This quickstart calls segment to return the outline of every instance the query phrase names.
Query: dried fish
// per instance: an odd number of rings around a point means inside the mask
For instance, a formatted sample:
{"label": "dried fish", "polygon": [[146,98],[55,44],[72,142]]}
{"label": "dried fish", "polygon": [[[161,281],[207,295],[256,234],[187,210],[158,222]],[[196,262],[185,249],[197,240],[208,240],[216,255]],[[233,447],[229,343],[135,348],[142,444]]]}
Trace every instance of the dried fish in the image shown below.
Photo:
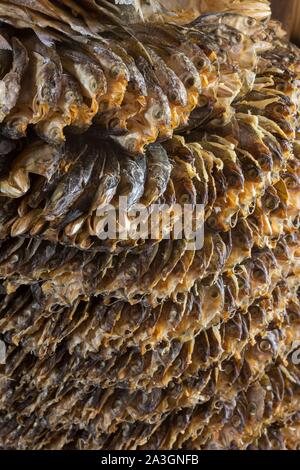
{"label": "dried fish", "polygon": [[[0,90],[1,103],[0,112],[0,122],[3,122],[4,118],[9,114],[16,104],[21,90],[21,81],[28,64],[28,56],[25,48],[17,38],[13,37],[11,41],[11,47],[13,56],[11,70],[5,74],[1,73]],[[7,49],[5,47],[4,51],[6,54],[2,54],[1,60],[7,61]],[[4,67],[6,67],[5,63]]]}
{"label": "dried fish", "polygon": [[[107,0],[32,0],[0,1],[0,197],[0,447],[4,449],[96,449],[111,450],[186,449],[299,449],[299,408],[300,274],[300,52],[289,43],[279,23],[271,20],[268,0],[212,0],[116,4]],[[203,244],[190,243],[190,235],[176,232],[183,208],[195,209],[202,204]],[[136,223],[135,213],[141,211],[145,230],[131,235]],[[110,214],[116,215],[116,232],[105,239]],[[121,205],[126,196],[127,208]]]}

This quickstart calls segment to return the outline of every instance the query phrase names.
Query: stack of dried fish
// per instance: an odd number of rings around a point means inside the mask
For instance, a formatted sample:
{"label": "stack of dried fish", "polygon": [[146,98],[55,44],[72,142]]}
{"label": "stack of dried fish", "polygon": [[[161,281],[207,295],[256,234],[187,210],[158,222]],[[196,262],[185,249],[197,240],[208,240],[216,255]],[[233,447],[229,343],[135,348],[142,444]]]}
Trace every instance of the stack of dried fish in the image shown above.
{"label": "stack of dried fish", "polygon": [[[125,7],[105,1],[0,0],[0,298],[0,448],[9,449],[300,449],[300,368],[300,51],[286,40],[280,25],[271,19],[267,0],[175,2],[156,2]],[[120,224],[114,239],[104,237],[109,217],[104,211],[108,204],[120,214],[120,197],[127,197],[126,227],[134,224],[133,210],[141,204],[148,210],[143,223],[150,220],[154,206],[169,208],[170,222],[163,226],[161,219],[155,240],[150,233],[123,239]],[[203,206],[204,229],[203,246],[192,245],[187,237],[175,239],[176,206]]]}
{"label": "stack of dried fish", "polygon": [[[174,130],[187,124],[191,112],[197,109],[202,121],[213,118],[228,121],[231,114],[230,104],[240,93],[248,91],[254,79],[257,62],[257,46],[248,35],[240,33],[230,25],[204,25],[202,29],[191,27],[181,27],[171,24],[136,23],[127,28],[121,25],[111,10],[100,7],[98,18],[94,8],[88,13],[72,1],[61,2],[61,7],[54,6],[58,2],[17,0],[0,2],[0,15],[5,23],[23,28],[17,32],[9,26],[3,26],[0,31],[4,57],[8,63],[2,78],[3,85],[1,111],[2,134],[11,139],[20,139],[28,134],[29,127],[33,128],[40,137],[51,144],[61,144],[65,139],[66,128],[74,132],[84,132],[93,122],[97,123],[96,135],[104,133],[133,153],[143,152],[144,146],[156,140],[171,137]],[[109,27],[100,24],[101,14],[117,23]],[[256,20],[252,19],[258,31],[262,26]],[[94,4],[95,9],[98,2],[82,2]],[[32,28],[34,32],[28,32],[28,28]]]}

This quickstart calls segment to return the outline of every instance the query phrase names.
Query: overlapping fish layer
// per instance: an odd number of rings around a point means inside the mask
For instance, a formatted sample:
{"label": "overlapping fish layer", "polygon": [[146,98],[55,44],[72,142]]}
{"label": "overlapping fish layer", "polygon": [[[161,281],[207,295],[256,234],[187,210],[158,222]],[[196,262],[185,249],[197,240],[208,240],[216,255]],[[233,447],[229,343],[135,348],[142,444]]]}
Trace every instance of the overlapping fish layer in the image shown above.
{"label": "overlapping fish layer", "polygon": [[[9,449],[300,449],[300,358],[300,51],[287,41],[279,24],[269,20],[268,1],[190,2],[185,17],[180,1],[168,4],[139,5],[131,22],[127,21],[129,11],[106,1],[29,1],[0,1],[0,202],[0,448]],[[107,217],[102,210],[109,204],[120,213],[120,197],[127,197],[126,225],[134,224],[131,210],[141,203],[148,211],[144,221],[150,220],[153,206],[169,208],[170,224],[161,223],[157,238],[145,237],[104,239]],[[204,229],[203,246],[191,246],[188,239],[173,237],[177,205],[203,206]]]}
{"label": "overlapping fish layer", "polygon": [[[200,29],[196,26],[184,27],[173,24],[134,23],[129,27],[119,26],[119,21],[108,7],[97,6],[97,2],[82,2],[90,5],[91,10],[85,11],[73,2],[60,2],[62,7],[57,7],[54,2],[0,1],[0,15],[4,23],[0,32],[4,50],[9,56],[8,69],[2,78],[2,100],[0,117],[2,134],[11,139],[20,139],[28,134],[29,128],[33,128],[39,137],[52,144],[59,144],[65,141],[66,131],[83,132],[96,122],[96,134],[106,133],[132,153],[143,152],[145,145],[160,139],[171,137],[174,130],[187,125],[192,110],[198,110],[197,122],[215,119],[227,121],[231,115],[230,105],[237,96],[251,87],[257,63],[258,46],[262,47],[263,42],[254,43],[247,34],[239,32],[229,23],[203,24]],[[249,18],[251,32],[262,30],[262,23],[254,18]],[[112,18],[113,25],[100,24],[103,14],[106,19]],[[18,26],[19,30],[13,29],[9,25]]]}

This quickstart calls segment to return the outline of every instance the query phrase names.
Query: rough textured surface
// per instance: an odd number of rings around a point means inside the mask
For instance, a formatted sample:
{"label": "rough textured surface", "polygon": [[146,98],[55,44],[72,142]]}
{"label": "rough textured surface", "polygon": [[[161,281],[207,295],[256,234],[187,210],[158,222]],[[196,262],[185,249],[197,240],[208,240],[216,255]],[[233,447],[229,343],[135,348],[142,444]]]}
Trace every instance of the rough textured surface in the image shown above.
{"label": "rough textured surface", "polygon": [[[300,315],[300,51],[287,41],[279,23],[270,20],[268,1],[231,1],[173,2],[173,11],[155,1],[151,7],[135,1],[134,23],[124,25],[129,11],[106,1],[14,1],[0,1],[0,287],[0,448],[7,449],[300,449],[300,371],[299,367]],[[99,212],[108,202],[118,209],[119,196],[127,196],[131,207],[140,202],[147,206],[168,204],[171,212],[176,204],[204,204],[204,247],[190,251],[187,239],[101,240],[104,225]],[[183,2],[188,4],[185,18],[181,11]]]}

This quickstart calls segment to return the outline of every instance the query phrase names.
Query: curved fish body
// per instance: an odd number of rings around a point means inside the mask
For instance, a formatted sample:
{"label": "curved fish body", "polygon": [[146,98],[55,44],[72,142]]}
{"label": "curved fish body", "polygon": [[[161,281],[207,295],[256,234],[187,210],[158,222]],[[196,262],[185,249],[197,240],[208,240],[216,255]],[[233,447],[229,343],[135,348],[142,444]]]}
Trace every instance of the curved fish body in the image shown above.
{"label": "curved fish body", "polygon": [[147,86],[144,77],[135,64],[134,60],[126,50],[115,40],[109,40],[108,43],[109,47],[122,59],[128,70],[129,79],[122,103],[119,109],[113,108],[112,110],[108,111],[101,115],[101,124],[105,124],[110,129],[127,129],[127,120],[134,117],[138,113],[146,106]]}
{"label": "curved fish body", "polygon": [[54,111],[45,119],[38,122],[35,128],[38,135],[47,142],[51,144],[62,144],[65,140],[65,135],[64,131],[67,126],[76,128],[81,126],[86,127],[89,125],[91,116],[89,105],[84,102],[79,83],[69,74],[63,73],[62,78],[61,93]]}
{"label": "curved fish body", "polygon": [[143,57],[139,57],[136,61],[137,66],[146,79],[147,93],[146,99],[147,103],[144,109],[135,116],[127,121],[127,127],[128,133],[123,136],[112,136],[116,141],[131,153],[143,153],[144,146],[155,141],[159,135],[166,137],[172,133],[171,122],[171,112],[167,97],[159,86],[155,82],[157,81],[153,77],[153,73],[150,66]]}
{"label": "curved fish body", "polygon": [[23,40],[23,46],[25,46],[29,57],[28,73],[26,73],[21,84],[21,92],[15,106],[7,116],[4,121],[3,128],[4,133],[13,138],[23,137],[26,133],[28,125],[36,123],[47,116],[48,114],[55,106],[59,97],[61,88],[61,67],[59,59],[55,52],[45,46],[37,39],[33,40],[32,36]]}
{"label": "curved fish body", "polygon": [[[11,70],[1,77],[0,84],[0,121],[1,123],[14,107],[16,105],[21,89],[21,81],[24,73],[28,65],[28,56],[25,48],[17,38],[11,38],[11,47],[13,56]],[[4,52],[8,52],[6,48]],[[4,60],[3,54],[2,56]]]}
{"label": "curved fish body", "polygon": [[4,177],[0,183],[0,190],[1,194],[18,198],[25,194],[30,189],[30,181],[29,174],[34,174],[43,176],[48,182],[58,167],[61,154],[60,150],[58,148],[49,146],[41,141],[39,141],[24,149],[14,161],[13,167],[5,179]]}
{"label": "curved fish body", "polygon": [[147,172],[143,195],[141,201],[141,202],[147,206],[154,202],[158,200],[161,195],[163,195],[166,190],[167,186],[171,173],[172,169],[172,165],[170,161],[167,153],[161,145],[157,144],[153,144],[148,147],[147,152]]}
{"label": "curved fish body", "polygon": [[119,55],[114,52],[108,47],[103,47],[102,44],[93,43],[86,48],[100,65],[105,75],[107,86],[106,92],[101,97],[99,104],[99,116],[96,118],[101,122],[101,115],[107,111],[114,109],[118,110],[123,101],[124,97],[130,77],[126,64]]}
{"label": "curved fish body", "polygon": [[93,118],[97,113],[99,109],[99,103],[100,101],[107,91],[107,82],[103,70],[91,56],[80,50],[76,50],[65,46],[59,46],[58,51],[61,58],[63,69],[69,73],[76,80],[80,86],[82,94],[88,107],[88,112],[86,116],[82,114],[83,120],[86,126],[90,125]]}
{"label": "curved fish body", "polygon": [[47,202],[44,212],[45,219],[50,221],[61,216],[71,208],[73,203],[77,200],[85,189],[91,177],[96,158],[98,154],[96,150],[91,148],[83,141],[81,145],[75,144],[69,144],[67,151],[76,155],[74,164],[72,167],[59,183]]}

